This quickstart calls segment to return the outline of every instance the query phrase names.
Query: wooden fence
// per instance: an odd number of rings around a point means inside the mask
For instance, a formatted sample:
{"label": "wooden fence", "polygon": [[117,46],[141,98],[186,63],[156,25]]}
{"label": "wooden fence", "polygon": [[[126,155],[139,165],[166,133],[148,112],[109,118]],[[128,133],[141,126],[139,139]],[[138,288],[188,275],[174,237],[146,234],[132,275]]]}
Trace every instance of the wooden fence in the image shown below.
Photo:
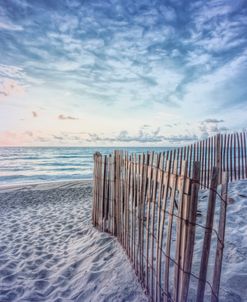
{"label": "wooden fence", "polygon": [[[187,161],[182,162],[181,174],[177,174],[177,163],[166,162],[166,170],[150,165],[152,161],[152,155],[146,159],[145,155],[138,157],[138,161],[132,158],[124,157],[117,151],[114,156],[104,157],[98,154],[95,156],[93,220],[93,224],[102,230],[117,236],[132,262],[137,275],[153,301],[186,301],[190,285],[195,287],[195,279],[197,283],[197,301],[203,301],[205,287],[208,286],[207,297],[210,293],[212,302],[218,300],[219,283],[224,239],[224,230],[226,207],[227,179],[224,173],[223,178],[222,194],[217,193],[218,175],[218,168],[214,168],[210,181],[206,221],[201,222],[197,214],[199,182],[200,172],[199,163],[195,162],[193,166],[193,179],[187,177]],[[210,250],[211,240],[214,240],[215,251],[215,263],[214,268],[210,267],[213,272],[213,280],[206,280]],[[194,243],[196,237],[203,241],[197,259],[193,258]],[[219,197],[218,216],[214,215],[217,195]],[[213,222],[218,220],[218,228],[213,227]],[[164,158],[160,158],[161,163]]]}
{"label": "wooden fence", "polygon": [[[247,177],[246,164],[246,133],[238,134],[220,135],[192,145],[162,153],[133,154],[129,156],[127,152],[115,151],[113,155],[103,156],[99,153],[94,154],[94,190],[92,218],[94,226],[117,237],[131,261],[139,279],[152,301],[168,301],[183,302],[190,298],[198,302],[205,300],[218,301],[224,242],[228,180],[240,179]],[[203,191],[202,198],[198,194],[200,187],[209,189]]]}
{"label": "wooden fence", "polygon": [[166,160],[174,161],[178,160],[178,171],[180,171],[181,163],[185,159],[188,163],[188,175],[192,177],[192,166],[195,161],[200,162],[200,171],[201,169],[200,182],[201,186],[205,188],[209,186],[209,181],[212,167],[217,166],[219,169],[219,182],[221,182],[222,177],[222,172],[227,171],[229,176],[229,181],[233,181],[247,178],[247,146],[246,142],[247,138],[247,131],[229,134],[218,134],[201,141],[196,142],[190,145],[178,148],[175,148],[169,151],[164,152],[164,156]]}

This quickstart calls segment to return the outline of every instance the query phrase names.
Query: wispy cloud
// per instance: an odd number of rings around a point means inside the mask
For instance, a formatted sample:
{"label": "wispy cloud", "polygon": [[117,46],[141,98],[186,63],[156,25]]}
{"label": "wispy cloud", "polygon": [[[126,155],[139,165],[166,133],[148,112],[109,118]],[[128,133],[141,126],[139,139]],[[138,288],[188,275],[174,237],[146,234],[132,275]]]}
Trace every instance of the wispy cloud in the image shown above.
{"label": "wispy cloud", "polygon": [[23,29],[23,27],[22,26],[11,23],[5,22],[0,22],[0,31],[2,30],[17,31],[22,31]]}
{"label": "wispy cloud", "polygon": [[221,119],[207,118],[209,119],[206,119],[202,122],[205,123],[221,123],[225,121]]}
{"label": "wispy cloud", "polygon": [[23,68],[16,66],[10,65],[0,64],[0,75],[1,77],[18,78],[20,79],[21,78],[24,76],[23,69]]}
{"label": "wispy cloud", "polygon": [[2,95],[3,97],[12,96],[20,96],[25,94],[25,87],[21,85],[21,84],[14,80],[6,78],[0,78],[0,96]]}
{"label": "wispy cloud", "polygon": [[70,116],[65,116],[67,115],[60,114],[58,117],[58,119],[63,120],[78,120],[78,118]]}
{"label": "wispy cloud", "polygon": [[53,138],[57,140],[63,140],[64,138],[64,137],[56,135],[53,135]]}
{"label": "wispy cloud", "polygon": [[27,131],[24,133],[30,137],[33,137],[34,135],[32,131]]}
{"label": "wispy cloud", "polygon": [[110,136],[100,135],[93,133],[88,133],[89,137],[88,141],[91,142],[108,142],[116,144],[117,143],[129,143],[131,142],[144,144],[147,143],[166,143],[164,144],[171,143],[179,144],[181,143],[194,141],[198,139],[199,138],[195,135],[173,135],[167,136],[163,135],[160,133],[160,129],[159,128],[157,129],[152,131],[152,130],[148,132],[141,129],[136,135],[131,135],[128,131],[124,130],[117,134]]}

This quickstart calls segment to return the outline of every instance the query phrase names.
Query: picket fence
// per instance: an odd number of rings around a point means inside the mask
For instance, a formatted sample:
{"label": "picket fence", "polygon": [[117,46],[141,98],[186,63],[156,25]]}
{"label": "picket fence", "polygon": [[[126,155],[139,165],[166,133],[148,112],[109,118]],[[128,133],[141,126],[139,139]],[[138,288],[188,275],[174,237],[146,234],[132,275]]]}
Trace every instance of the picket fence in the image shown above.
{"label": "picket fence", "polygon": [[[127,152],[117,151],[109,155],[102,155],[98,152],[94,156],[94,178],[92,220],[94,226],[117,237],[127,254],[141,283],[152,301],[166,301],[183,302],[192,299],[198,302],[209,300],[214,302],[219,300],[220,279],[223,254],[226,217],[228,181],[247,178],[246,155],[246,132],[227,135],[217,135],[213,137],[186,147],[174,149],[163,153],[128,154]],[[199,192],[200,188],[204,189],[201,194],[205,197],[201,201]]]}

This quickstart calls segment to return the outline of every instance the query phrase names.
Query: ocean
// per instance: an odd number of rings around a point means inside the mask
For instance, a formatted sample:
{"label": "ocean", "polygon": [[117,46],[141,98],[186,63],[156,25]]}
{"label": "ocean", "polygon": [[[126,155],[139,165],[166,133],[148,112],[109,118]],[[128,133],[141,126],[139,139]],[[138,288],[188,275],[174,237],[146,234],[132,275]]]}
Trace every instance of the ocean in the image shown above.
{"label": "ocean", "polygon": [[122,148],[110,147],[0,147],[0,184],[4,185],[8,184],[31,183],[57,181],[69,180],[92,179],[93,165],[93,154],[97,151],[107,155],[117,149],[126,150],[130,153],[140,153],[149,151],[162,152],[171,148],[151,147],[126,147]]}

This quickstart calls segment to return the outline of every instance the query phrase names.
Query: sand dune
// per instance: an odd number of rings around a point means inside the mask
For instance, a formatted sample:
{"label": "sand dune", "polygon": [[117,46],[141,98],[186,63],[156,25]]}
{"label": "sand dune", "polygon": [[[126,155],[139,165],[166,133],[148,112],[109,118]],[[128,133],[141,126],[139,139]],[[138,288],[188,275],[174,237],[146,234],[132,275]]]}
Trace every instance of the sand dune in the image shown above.
{"label": "sand dune", "polygon": [[3,187],[0,192],[0,301],[88,301],[148,301],[137,280],[124,252],[115,238],[94,229],[91,225],[91,211],[92,187],[90,182],[63,182],[57,183],[12,187]]}

